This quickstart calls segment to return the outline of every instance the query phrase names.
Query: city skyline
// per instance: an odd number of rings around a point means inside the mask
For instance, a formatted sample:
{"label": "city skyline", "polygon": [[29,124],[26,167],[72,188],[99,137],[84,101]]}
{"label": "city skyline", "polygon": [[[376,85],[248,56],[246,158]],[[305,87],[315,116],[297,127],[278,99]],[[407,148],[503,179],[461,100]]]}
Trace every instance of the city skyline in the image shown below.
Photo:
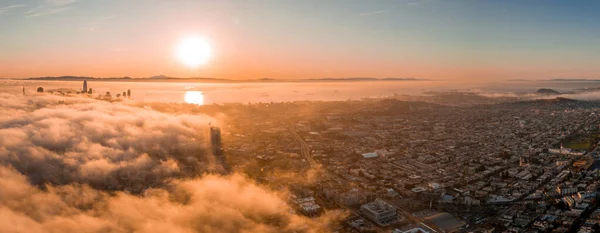
{"label": "city skyline", "polygon": [[[0,41],[0,78],[20,78],[69,75],[103,77],[148,77],[161,74],[174,77],[204,77],[228,79],[296,79],[352,77],[485,80],[511,79],[596,78],[600,65],[594,57],[600,50],[594,39],[600,35],[597,22],[600,18],[594,10],[600,3],[592,1],[565,2],[561,1],[546,1],[542,3],[530,1],[464,1],[408,0],[367,2],[359,1],[331,1],[327,2],[301,1],[220,2],[202,1],[142,1],[28,0],[24,1],[3,1],[0,5]],[[176,58],[177,47],[185,38],[199,36],[206,40],[212,53],[206,64],[195,67],[188,67]]]}

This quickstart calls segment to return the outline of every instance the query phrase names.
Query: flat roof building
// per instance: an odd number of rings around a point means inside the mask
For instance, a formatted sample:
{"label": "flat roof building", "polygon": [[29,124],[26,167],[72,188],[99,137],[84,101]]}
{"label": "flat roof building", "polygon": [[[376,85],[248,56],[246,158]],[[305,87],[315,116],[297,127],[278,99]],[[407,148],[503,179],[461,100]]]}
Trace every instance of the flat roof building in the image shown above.
{"label": "flat roof building", "polygon": [[378,155],[376,152],[368,152],[370,153],[366,153],[362,154],[363,158],[367,159],[371,158],[375,158],[379,156]]}
{"label": "flat roof building", "polygon": [[431,232],[421,228],[411,228],[413,229],[404,230],[396,229],[391,233],[429,233]]}
{"label": "flat roof building", "polygon": [[398,220],[398,218],[395,207],[380,199],[377,199],[373,202],[362,205],[360,209],[365,216],[366,217],[381,226],[386,226]]}

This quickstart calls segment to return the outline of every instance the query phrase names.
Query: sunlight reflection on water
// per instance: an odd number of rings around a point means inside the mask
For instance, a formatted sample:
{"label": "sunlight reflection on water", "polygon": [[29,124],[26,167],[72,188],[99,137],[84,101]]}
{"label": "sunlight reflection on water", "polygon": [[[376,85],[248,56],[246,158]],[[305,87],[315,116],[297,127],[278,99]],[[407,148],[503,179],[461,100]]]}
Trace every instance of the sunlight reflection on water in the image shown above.
{"label": "sunlight reflection on water", "polygon": [[203,92],[199,91],[186,91],[184,99],[184,101],[187,103],[200,105],[204,105],[204,96]]}

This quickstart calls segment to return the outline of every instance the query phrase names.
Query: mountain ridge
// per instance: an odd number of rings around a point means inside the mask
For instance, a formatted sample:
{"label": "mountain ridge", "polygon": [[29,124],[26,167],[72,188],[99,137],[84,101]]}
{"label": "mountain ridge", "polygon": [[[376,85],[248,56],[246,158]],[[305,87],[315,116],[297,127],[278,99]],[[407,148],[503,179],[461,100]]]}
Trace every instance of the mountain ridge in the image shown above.
{"label": "mountain ridge", "polygon": [[175,77],[171,77],[163,75],[159,75],[143,78],[119,77],[102,78],[87,76],[57,76],[35,77],[16,79],[17,80],[36,80],[59,81],[116,81],[139,82],[154,82],[158,81],[169,82],[182,82],[180,81],[189,82],[309,82],[322,81],[326,82],[337,81],[427,81],[426,79],[406,78],[397,78],[391,77],[383,78],[361,77],[333,78],[321,78],[299,79],[273,79],[269,78],[247,79],[239,80],[204,77],[191,77],[185,78]]}

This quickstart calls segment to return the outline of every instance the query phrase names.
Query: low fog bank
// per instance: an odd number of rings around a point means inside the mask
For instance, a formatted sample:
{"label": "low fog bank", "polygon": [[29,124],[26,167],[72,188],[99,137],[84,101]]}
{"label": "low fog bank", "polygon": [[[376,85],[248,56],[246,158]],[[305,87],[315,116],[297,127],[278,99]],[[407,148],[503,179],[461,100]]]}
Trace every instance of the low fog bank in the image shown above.
{"label": "low fog bank", "polygon": [[[501,93],[487,92],[479,90],[471,90],[463,93],[471,93],[475,94],[479,96],[490,98],[506,98],[510,100],[529,100],[550,99],[554,99],[558,97],[578,100],[589,101],[600,101],[600,91],[592,91],[572,92],[553,95],[534,93],[521,93],[513,92]],[[461,93],[460,91],[456,93]]]}
{"label": "low fog bank", "polygon": [[148,109],[84,98],[47,95],[24,96],[15,94],[0,93],[0,217],[0,232],[313,232],[324,229],[339,216],[329,212],[317,219],[311,219],[292,213],[286,201],[286,193],[274,191],[258,185],[238,173],[225,176],[216,174],[222,169],[210,152],[208,134],[208,123],[216,120],[207,116],[182,114],[172,115]]}
{"label": "low fog bank", "polygon": [[40,185],[46,183],[56,184],[83,183],[102,189],[142,189],[141,185],[157,186],[166,179],[174,177],[186,177],[217,169],[214,157],[210,153],[208,138],[208,122],[214,120],[207,116],[180,115],[174,116],[146,109],[133,107],[85,98],[70,97],[66,98],[50,95],[22,97],[17,95],[1,94],[0,99],[0,162],[10,165],[27,176],[33,184]]}
{"label": "low fog bank", "polygon": [[590,101],[600,101],[600,91],[587,91],[583,92],[570,94],[562,94],[555,97],[560,97],[572,99]]}
{"label": "low fog bank", "polygon": [[550,99],[554,99],[558,97],[572,99],[576,100],[591,101],[600,101],[600,91],[582,91],[584,92],[565,93],[554,95],[548,95],[533,93],[523,94],[513,93],[491,94],[482,94],[489,97],[517,97],[526,100]]}

